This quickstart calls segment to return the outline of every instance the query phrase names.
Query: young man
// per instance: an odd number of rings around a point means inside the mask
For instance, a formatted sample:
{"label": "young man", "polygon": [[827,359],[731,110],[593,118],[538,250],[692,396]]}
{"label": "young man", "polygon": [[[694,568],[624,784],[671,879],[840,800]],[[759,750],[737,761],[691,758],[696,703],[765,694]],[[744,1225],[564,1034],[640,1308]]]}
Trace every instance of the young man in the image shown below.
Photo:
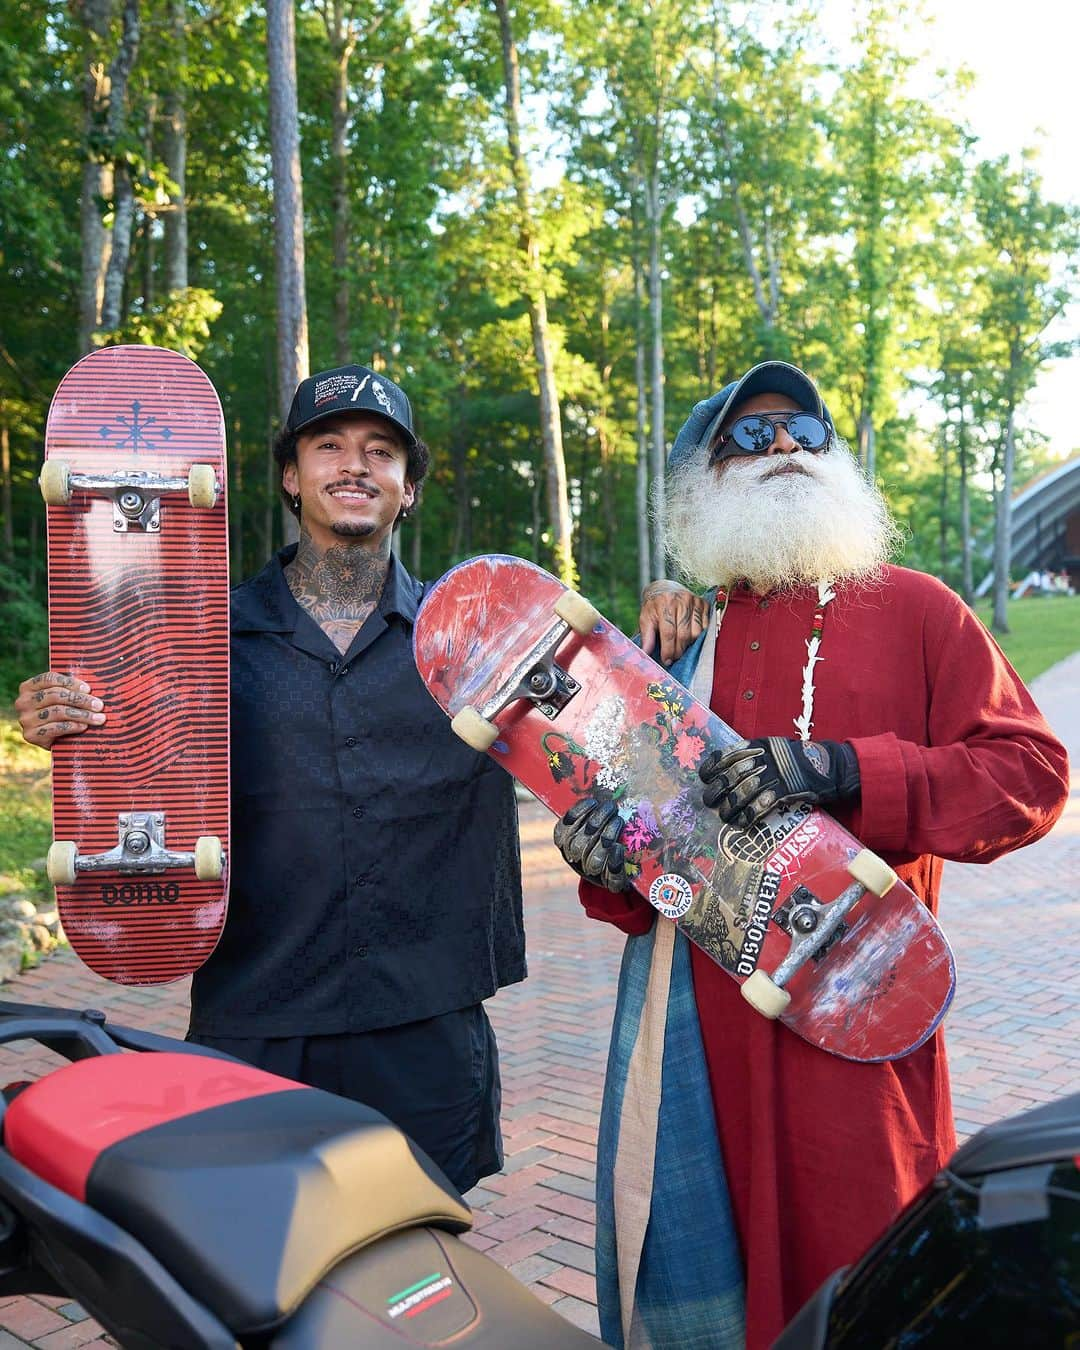
{"label": "young man", "polygon": [[[886,564],[899,535],[881,498],[838,437],[813,381],[791,365],[768,361],[696,406],[672,448],[663,514],[671,556],[685,575],[716,590],[710,626],[673,669],[747,740],[701,765],[705,801],[727,825],[746,830],[780,801],[818,802],[887,861],[936,913],[943,858],[982,863],[1042,836],[1059,816],[1068,793],[1067,759],[1021,682],[971,611],[935,578]],[[598,1164],[598,1277],[602,1335],[613,1345],[737,1347],[749,1346],[766,1347],[830,1272],[856,1259],[948,1158],[956,1145],[942,1032],[907,1058],[876,1065],[849,1063],[815,1048],[749,1008],[728,976],[626,888],[620,820],[609,802],[570,812],[556,828],[556,843],[584,880],[580,896],[588,913],[628,933],[604,1104]],[[684,596],[675,596],[664,641],[677,649],[696,627]],[[650,1085],[661,1103],[648,1129],[640,1124]]]}
{"label": "young man", "polygon": [[[502,986],[526,977],[517,822],[512,782],[489,758],[465,747],[420,681],[411,656],[411,630],[422,588],[390,552],[393,527],[414,508],[428,468],[428,450],[414,433],[410,401],[396,384],[366,367],[353,365],[316,374],[299,385],[276,450],[284,496],[300,523],[300,538],[233,592],[231,607],[232,821],[229,918],[219,948],[193,978],[190,1036],[272,1071],[364,1102],[384,1112],[425,1149],[462,1192],[502,1165],[499,1070],[495,1039],[481,1002]],[[25,736],[38,745],[103,722],[108,709],[67,676],[49,674],[23,683],[18,704]]]}

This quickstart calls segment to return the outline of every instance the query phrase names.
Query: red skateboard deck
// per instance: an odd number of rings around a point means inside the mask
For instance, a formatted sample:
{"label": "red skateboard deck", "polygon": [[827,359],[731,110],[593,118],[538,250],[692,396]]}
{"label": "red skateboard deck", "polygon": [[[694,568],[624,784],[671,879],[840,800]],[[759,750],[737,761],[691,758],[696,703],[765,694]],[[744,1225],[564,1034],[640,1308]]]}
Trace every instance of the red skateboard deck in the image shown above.
{"label": "red skateboard deck", "polygon": [[48,508],[50,667],[85,680],[105,704],[106,724],[56,742],[53,751],[53,843],[47,862],[65,935],[81,959],[99,975],[124,984],[155,984],[186,976],[207,960],[219,938],[226,914],[229,782],[228,552],[224,424],[216,391],[197,365],[178,353],[145,345],[97,349],[73,366],[57,387],[49,412],[41,486]]}
{"label": "red skateboard deck", "polygon": [[414,651],[419,674],[465,740],[488,753],[559,816],[584,795],[615,801],[625,823],[623,836],[635,887],[739,983],[751,1003],[821,1049],[851,1060],[871,1062],[901,1057],[925,1042],[941,1021],[954,993],[955,971],[951,949],[931,913],[893,871],[825,813],[801,803],[778,809],[750,832],[728,828],[702,802],[697,767],[707,753],[742,739],[592,608],[547,572],[521,559],[494,555],[463,562],[427,591],[414,626]]}

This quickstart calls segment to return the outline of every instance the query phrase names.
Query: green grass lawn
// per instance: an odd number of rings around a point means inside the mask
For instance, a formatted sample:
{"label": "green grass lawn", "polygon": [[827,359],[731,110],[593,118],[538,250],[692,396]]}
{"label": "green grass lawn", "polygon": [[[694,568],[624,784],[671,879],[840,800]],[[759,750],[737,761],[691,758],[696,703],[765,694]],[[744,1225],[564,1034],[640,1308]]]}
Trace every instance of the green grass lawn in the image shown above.
{"label": "green grass lawn", "polygon": [[18,893],[45,893],[49,887],[41,872],[36,872],[32,864],[43,859],[51,842],[50,753],[24,742],[14,716],[9,711],[0,713],[0,822],[0,896]]}
{"label": "green grass lawn", "polygon": [[[1007,607],[1008,634],[995,637],[1024,681],[1028,682],[1080,648],[1080,595],[1074,596],[1038,596],[1009,601]],[[992,607],[989,600],[980,600],[976,606],[977,615],[989,626]]]}

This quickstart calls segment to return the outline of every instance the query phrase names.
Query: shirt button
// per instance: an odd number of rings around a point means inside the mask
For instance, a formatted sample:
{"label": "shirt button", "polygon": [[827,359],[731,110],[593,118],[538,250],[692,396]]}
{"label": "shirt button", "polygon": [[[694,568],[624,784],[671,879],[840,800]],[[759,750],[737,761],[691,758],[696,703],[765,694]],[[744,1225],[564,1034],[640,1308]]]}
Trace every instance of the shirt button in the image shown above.
{"label": "shirt button", "polygon": [[368,950],[366,946],[362,946],[357,949],[357,956],[361,959],[367,959]]}
{"label": "shirt button", "polygon": [[335,660],[329,663],[329,670],[332,675],[336,674],[338,669],[338,664]]}
{"label": "shirt button", "polygon": [[350,668],[348,664],[344,664],[346,665],[341,666],[338,673],[342,676],[346,676],[349,672]]}
{"label": "shirt button", "polygon": [[745,700],[749,700],[753,699],[754,695],[754,691],[752,689],[748,689],[743,691],[743,697]]}
{"label": "shirt button", "polygon": [[345,745],[350,748],[354,747],[357,743],[357,738],[354,736],[348,736],[345,740]]}
{"label": "shirt button", "polygon": [[760,642],[755,640],[750,643],[750,650],[757,651],[760,647]]}
{"label": "shirt button", "polygon": [[353,878],[354,884],[358,887],[362,887],[367,885],[367,878],[362,874],[358,874]]}
{"label": "shirt button", "polygon": [[768,599],[762,599],[759,603],[759,607],[762,611],[768,609],[770,603]]}
{"label": "shirt button", "polygon": [[360,806],[355,806],[352,811],[354,818],[359,819],[363,817],[364,813],[364,808]]}

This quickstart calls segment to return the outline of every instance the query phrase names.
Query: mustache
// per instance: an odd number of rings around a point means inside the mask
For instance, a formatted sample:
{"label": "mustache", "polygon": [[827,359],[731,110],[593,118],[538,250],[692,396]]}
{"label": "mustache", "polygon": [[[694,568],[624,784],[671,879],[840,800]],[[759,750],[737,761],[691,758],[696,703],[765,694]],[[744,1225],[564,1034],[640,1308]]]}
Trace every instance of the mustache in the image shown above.
{"label": "mustache", "polygon": [[783,474],[796,473],[812,478],[816,478],[815,473],[800,463],[790,458],[788,458],[761,474],[761,481],[765,481]]}
{"label": "mustache", "polygon": [[823,480],[816,466],[809,460],[804,461],[802,455],[787,454],[779,458],[774,456],[767,457],[764,463],[752,461],[739,465],[734,474],[745,482],[759,484],[787,473],[798,473],[819,483]]}
{"label": "mustache", "polygon": [[373,483],[366,479],[358,478],[345,478],[325,485],[322,490],[328,492],[341,488],[360,488],[374,495],[379,495],[381,490]]}

